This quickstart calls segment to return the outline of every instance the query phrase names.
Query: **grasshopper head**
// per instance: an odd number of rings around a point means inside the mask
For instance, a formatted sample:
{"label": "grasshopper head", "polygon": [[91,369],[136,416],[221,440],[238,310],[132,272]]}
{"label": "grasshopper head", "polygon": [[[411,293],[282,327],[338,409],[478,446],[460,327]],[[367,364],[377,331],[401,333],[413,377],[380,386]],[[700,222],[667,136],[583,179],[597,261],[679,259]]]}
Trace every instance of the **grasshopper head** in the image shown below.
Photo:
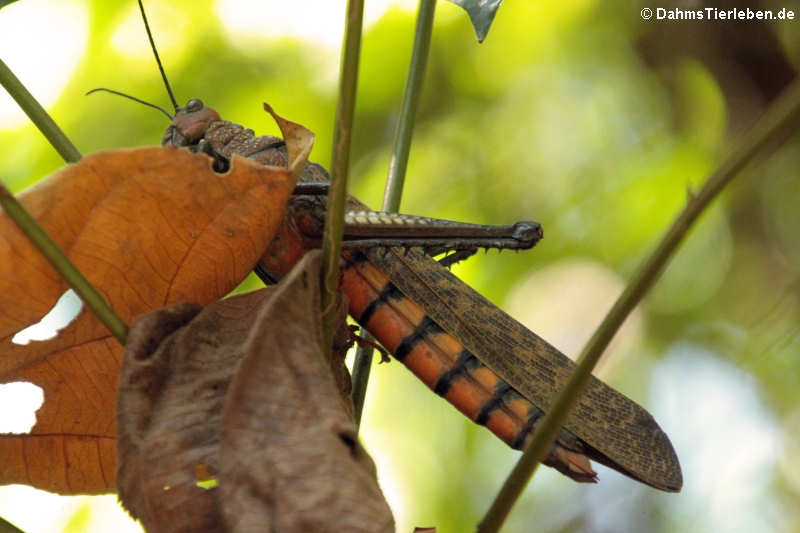
{"label": "grasshopper head", "polygon": [[169,145],[184,147],[196,144],[203,136],[212,122],[220,120],[218,113],[211,108],[205,106],[201,100],[194,98],[187,102],[186,106],[178,108],[172,121],[162,138],[162,146]]}

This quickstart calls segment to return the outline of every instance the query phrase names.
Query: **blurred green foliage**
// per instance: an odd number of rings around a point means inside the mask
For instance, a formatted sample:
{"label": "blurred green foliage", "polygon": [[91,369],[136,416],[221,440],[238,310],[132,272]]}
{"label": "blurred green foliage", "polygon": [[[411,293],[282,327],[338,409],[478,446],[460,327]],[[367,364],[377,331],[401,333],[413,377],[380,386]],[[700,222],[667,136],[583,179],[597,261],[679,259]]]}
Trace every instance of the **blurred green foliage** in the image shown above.
{"label": "blurred green foliage", "polygon": [[[545,240],[530,254],[480,254],[455,270],[481,293],[501,305],[511,290],[538,270],[576,258],[615,272],[622,283],[650,250],[692,191],[714,168],[729,145],[731,109],[720,83],[702,61],[682,55],[666,66],[646,63],[637,44],[651,27],[639,19],[639,7],[626,2],[505,2],[485,42],[478,46],[467,16],[457,7],[441,1],[401,211],[479,223],[504,224],[523,219],[537,219],[545,229]],[[608,380],[646,406],[659,403],[647,393],[651,372],[657,372],[661,356],[677,346],[692,345],[747,372],[765,408],[780,422],[796,416],[800,378],[800,226],[799,137],[793,133],[774,154],[737,180],[700,222],[641,311],[645,324],[631,354],[617,354],[625,364]],[[404,532],[415,526],[436,525],[440,532],[472,531],[517,455],[484,430],[472,425],[395,363],[376,368],[367,399],[365,437]],[[318,135],[312,159],[328,165],[335,103],[338,51],[287,38],[273,39],[271,21],[264,19],[260,36],[226,33],[212,2],[183,1],[162,8],[175,19],[155,21],[156,39],[176,42],[160,52],[180,103],[197,96],[227,119],[266,134],[277,131],[260,107],[266,100],[280,113],[311,128]],[[87,1],[91,29],[84,57],[51,113],[82,152],[157,144],[167,124],[162,115],[112,95],[82,96],[89,88],[108,87],[165,105],[166,97],[152,59],[121,56],[109,42],[121,23],[136,14],[134,2]],[[695,514],[673,512],[680,504],[691,510],[711,495],[688,490],[679,495],[660,494],[603,470],[599,487],[577,486],[548,471],[540,471],[514,514],[506,531],[691,531]],[[413,14],[394,8],[364,34],[351,180],[354,193],[371,206],[379,206],[407,69],[414,24]],[[31,126],[0,131],[5,181],[18,191],[63,165]],[[797,447],[785,449],[764,472],[763,496],[779,505],[780,520],[756,507],[751,510],[767,532],[800,529],[800,513],[794,505],[800,491],[800,473],[780,465],[800,463]],[[569,309],[570,302],[540,301],[532,293],[530,305]],[[682,420],[659,420],[671,436],[682,432]],[[596,323],[575,322],[575,332],[591,332]],[[794,31],[779,25],[776,32],[788,43]],[[739,444],[727,441],[717,453],[724,457]],[[703,439],[677,451],[684,460]],[[796,439],[776,428],[775,439]],[[684,471],[689,486],[697,472]],[[158,28],[169,27],[170,36],[159,35]],[[685,399],[702,404],[706,397]]]}

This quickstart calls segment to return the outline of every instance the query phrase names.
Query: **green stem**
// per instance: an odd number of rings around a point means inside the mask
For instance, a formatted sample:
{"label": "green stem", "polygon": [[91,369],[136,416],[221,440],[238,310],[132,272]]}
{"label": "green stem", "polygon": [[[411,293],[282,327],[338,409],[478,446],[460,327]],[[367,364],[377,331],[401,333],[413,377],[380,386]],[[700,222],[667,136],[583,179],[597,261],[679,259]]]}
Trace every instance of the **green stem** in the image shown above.
{"label": "green stem", "polygon": [[81,154],[64,133],[3,61],[0,59],[0,83],[8,92],[66,162],[73,163],[81,160]]}
{"label": "green stem", "polygon": [[348,0],[345,35],[343,46],[340,76],[339,96],[333,136],[333,150],[331,166],[331,185],[329,193],[322,247],[323,252],[322,278],[323,339],[329,351],[332,344],[336,305],[338,297],[338,276],[343,230],[350,148],[355,106],[361,41],[364,0]]}
{"label": "green stem", "polygon": [[[371,370],[372,359],[374,350],[371,346],[365,344],[358,347],[354,360],[352,374],[352,380],[351,399],[353,403],[355,424],[359,428],[362,416],[368,382]],[[369,340],[373,339],[363,327],[361,331],[361,336]]]}
{"label": "green stem", "polygon": [[106,326],[113,335],[124,345],[126,341],[128,329],[126,325],[75,266],[70,261],[35,220],[2,183],[0,183],[0,205],[23,232],[50,262],[59,273]]}
{"label": "green stem", "polygon": [[[436,0],[420,0],[410,66],[401,112],[395,135],[395,141],[386,184],[382,210],[388,212],[397,212],[399,208],[413,133],[415,118],[422,90],[431,40]],[[360,346],[357,351],[354,362],[352,379],[353,385],[351,396],[354,405],[356,424],[360,423],[363,406],[370,373],[373,351],[370,346]],[[362,336],[372,339],[366,330],[362,328]]]}
{"label": "green stem", "polygon": [[25,533],[24,531],[16,526],[10,522],[1,517],[0,518],[0,533]]}
{"label": "green stem", "polygon": [[383,210],[389,212],[398,212],[407,167],[416,114],[422,90],[430,47],[436,0],[420,0],[410,67],[402,107],[396,132],[393,152],[389,168],[383,203]]}
{"label": "green stem", "polygon": [[481,533],[498,532],[512,507],[528,483],[539,462],[551,448],[555,436],[571,409],[577,402],[588,380],[592,369],[623,322],[656,281],[692,225],[711,202],[739,172],[766,145],[775,141],[800,117],[800,82],[795,82],[773,103],[761,118],[745,135],[731,153],[705,183],[699,193],[691,198],[685,208],[676,218],[654,251],[639,269],[582,351],[575,371],[564,389],[559,393],[547,414],[537,426],[530,444],[514,467],[477,529]]}
{"label": "green stem", "polygon": [[[126,341],[128,328],[125,324],[103,298],[70,261],[4,185],[0,182],[0,204],[11,218],[45,256],[68,283],[118,340],[124,345]],[[0,82],[3,86],[66,162],[75,163],[82,158],[81,154],[53,120],[1,59],[0,62]]]}

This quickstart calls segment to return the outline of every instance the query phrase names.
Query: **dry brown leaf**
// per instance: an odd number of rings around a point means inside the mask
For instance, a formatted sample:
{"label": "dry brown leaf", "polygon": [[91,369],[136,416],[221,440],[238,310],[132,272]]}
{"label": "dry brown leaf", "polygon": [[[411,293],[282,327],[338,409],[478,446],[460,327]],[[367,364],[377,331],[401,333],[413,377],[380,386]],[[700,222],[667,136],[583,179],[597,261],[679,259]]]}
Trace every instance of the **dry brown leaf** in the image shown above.
{"label": "dry brown leaf", "polygon": [[358,441],[356,428],[351,415],[345,407],[322,348],[319,253],[312,252],[282,281],[276,293],[262,310],[245,349],[245,356],[230,387],[224,412],[221,439],[219,489],[223,515],[230,531],[335,532],[394,532],[393,518],[377,483],[374,464]]}
{"label": "dry brown leaf", "polygon": [[[87,156],[79,164],[70,165],[20,196],[20,200],[126,322],[143,313],[172,302],[193,301],[204,305],[225,295],[244,278],[266,249],[282,219],[284,207],[294,185],[294,177],[285,169],[267,168],[238,157],[225,175],[213,173],[208,156],[157,147],[105,152]],[[0,435],[0,484],[23,483],[58,493],[98,493],[112,491],[115,485],[115,397],[122,349],[89,310],[85,310],[53,340],[20,345],[10,342],[14,334],[40,319],[68,287],[4,213],[0,213],[0,382],[29,381],[43,388],[45,400],[30,435]],[[303,141],[313,142],[310,132]]]}
{"label": "dry brown leaf", "polygon": [[[390,531],[392,517],[376,483],[374,465],[356,440],[354,423],[344,405],[350,401],[334,378],[344,369],[342,351],[329,364],[324,360],[319,329],[319,253],[312,253],[275,289],[267,289],[213,303],[201,311],[198,306],[174,305],[142,317],[133,326],[122,372],[119,406],[120,447],[119,492],[124,505],[151,531],[243,531],[251,528],[268,531]],[[211,491],[197,485],[211,476],[218,482]],[[342,331],[346,330],[342,306]]]}
{"label": "dry brown leaf", "polygon": [[219,469],[219,427],[227,390],[243,352],[243,345],[257,315],[257,310],[273,289],[264,289],[216,302],[204,308],[194,304],[174,304],[139,318],[132,326],[121,373],[118,407],[119,447],[119,468],[117,474],[119,497],[132,516],[140,520],[148,532],[169,531],[223,531],[217,500],[218,490],[205,490],[197,483],[217,476]]}

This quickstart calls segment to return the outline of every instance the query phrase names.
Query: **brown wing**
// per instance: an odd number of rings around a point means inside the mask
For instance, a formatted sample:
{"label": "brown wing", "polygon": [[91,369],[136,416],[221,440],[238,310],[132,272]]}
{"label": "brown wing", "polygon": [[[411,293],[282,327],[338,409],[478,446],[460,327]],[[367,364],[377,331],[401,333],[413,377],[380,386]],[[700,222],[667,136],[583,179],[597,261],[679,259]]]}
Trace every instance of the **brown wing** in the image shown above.
{"label": "brown wing", "polygon": [[[428,256],[413,249],[404,254],[390,249],[389,253],[374,251],[367,253],[370,261],[386,273],[395,285],[409,298],[420,304],[438,325],[456,337],[469,351],[540,409],[547,411],[554,396],[566,383],[575,365],[569,358],[486,299]],[[682,475],[677,456],[668,438],[648,412],[628,398],[595,378],[591,378],[585,394],[565,424],[566,428],[613,463],[633,477],[662,490],[677,491],[682,487]],[[591,457],[605,463],[602,457]]]}

